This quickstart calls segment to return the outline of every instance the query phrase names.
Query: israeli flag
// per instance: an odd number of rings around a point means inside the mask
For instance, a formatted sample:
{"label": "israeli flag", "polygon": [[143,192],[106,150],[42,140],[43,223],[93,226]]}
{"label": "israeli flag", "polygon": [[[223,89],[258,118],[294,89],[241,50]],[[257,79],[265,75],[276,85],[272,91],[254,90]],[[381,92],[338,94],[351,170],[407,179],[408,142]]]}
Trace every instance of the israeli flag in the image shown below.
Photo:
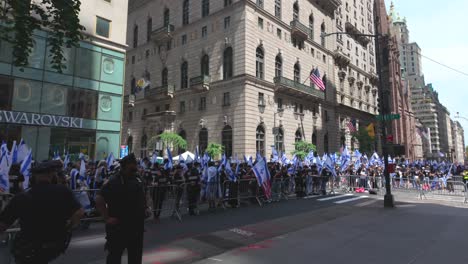
{"label": "israeli flag", "polygon": [[17,164],[18,162],[18,151],[16,141],[13,141],[13,143],[10,157],[9,164]]}
{"label": "israeli flag", "polygon": [[70,162],[70,158],[69,154],[66,154],[64,158],[63,170],[66,170],[67,166]]}
{"label": "israeli flag", "polygon": [[164,167],[167,171],[167,169],[172,169],[173,167],[173,161],[171,152],[169,148],[167,147],[168,162],[166,163]]}
{"label": "israeli flag", "polygon": [[8,164],[8,156],[6,153],[3,155],[1,155],[0,160],[0,189],[3,191],[8,193],[10,188],[9,181],[9,173],[10,167]]}
{"label": "israeli flag", "polygon": [[257,160],[255,166],[252,168],[257,179],[258,185],[264,189],[265,195],[268,199],[269,198],[271,197],[270,176],[266,161],[265,159],[259,159],[261,160]]}
{"label": "israeli flag", "polygon": [[29,151],[29,147],[28,146],[22,138],[21,140],[18,147],[17,154],[17,160],[18,162],[22,162],[27,156]]}
{"label": "israeli flag", "polygon": [[274,146],[272,146],[272,157],[271,161],[274,162],[278,162],[279,158],[278,153]]}
{"label": "israeli flag", "polygon": [[313,162],[314,158],[314,152],[312,151],[310,151],[306,157],[306,161],[307,159],[310,163]]}
{"label": "israeli flag", "polygon": [[109,171],[114,162],[115,158],[112,152],[107,156],[106,160],[107,168]]}
{"label": "israeli flag", "polygon": [[70,188],[73,190],[75,190],[77,186],[76,183],[77,185],[77,178],[79,175],[79,171],[77,169],[73,168],[70,173]]}
{"label": "israeli flag", "polygon": [[29,186],[29,181],[31,173],[30,170],[31,170],[32,160],[32,152],[33,151],[29,150],[28,154],[24,160],[22,162],[20,168],[20,173],[24,176],[23,189],[27,189]]}
{"label": "israeli flag", "polygon": [[285,153],[282,154],[281,163],[284,165],[286,165],[290,163],[290,161],[287,157]]}
{"label": "israeli flag", "polygon": [[334,177],[336,177],[336,173],[334,163],[331,157],[329,156],[327,156],[327,158],[324,164],[327,169],[331,172]]}
{"label": "israeli flag", "polygon": [[[227,175],[231,181],[235,182],[237,181],[236,176],[232,170],[231,165],[229,161],[228,160],[225,166],[225,171]],[[236,170],[237,172],[237,167]]]}

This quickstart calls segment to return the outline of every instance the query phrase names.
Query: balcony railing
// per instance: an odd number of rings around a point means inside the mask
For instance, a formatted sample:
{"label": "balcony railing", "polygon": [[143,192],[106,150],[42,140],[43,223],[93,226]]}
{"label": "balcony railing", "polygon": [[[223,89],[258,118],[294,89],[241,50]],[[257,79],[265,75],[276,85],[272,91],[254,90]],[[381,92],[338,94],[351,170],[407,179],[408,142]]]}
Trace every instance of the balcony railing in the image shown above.
{"label": "balcony railing", "polygon": [[162,86],[153,88],[145,89],[145,94],[144,92],[145,99],[154,100],[159,100],[172,99],[174,96],[175,89],[174,85],[165,85],[167,86]]}
{"label": "balcony railing", "polygon": [[163,42],[167,41],[172,38],[172,33],[173,33],[175,29],[174,25],[168,24],[170,25],[164,26],[155,30],[151,33],[151,39],[156,42]]}
{"label": "balcony railing", "polygon": [[211,77],[207,75],[203,75],[195,77],[194,77],[190,79],[190,87],[195,90],[200,91],[207,91],[210,89]]}
{"label": "balcony railing", "polygon": [[352,23],[346,21],[345,28],[346,33],[352,34],[349,36],[351,37],[361,44],[362,46],[366,46],[370,43],[370,39],[364,36],[359,36],[363,34],[363,33],[356,28]]}
{"label": "balcony railing", "polygon": [[302,40],[307,40],[310,35],[311,30],[306,26],[295,19],[296,20],[291,21],[290,25],[291,27],[291,35],[295,36]]}
{"label": "balcony railing", "polygon": [[284,77],[275,77],[274,79],[276,92],[281,92],[294,96],[303,97],[304,95],[306,96],[310,96],[315,98],[324,100],[325,98],[325,93],[322,91],[318,90],[306,85],[294,81],[286,78]]}
{"label": "balcony railing", "polygon": [[331,14],[337,9],[341,6],[342,2],[341,0],[309,0],[310,2],[314,4],[316,3],[320,6],[322,7]]}

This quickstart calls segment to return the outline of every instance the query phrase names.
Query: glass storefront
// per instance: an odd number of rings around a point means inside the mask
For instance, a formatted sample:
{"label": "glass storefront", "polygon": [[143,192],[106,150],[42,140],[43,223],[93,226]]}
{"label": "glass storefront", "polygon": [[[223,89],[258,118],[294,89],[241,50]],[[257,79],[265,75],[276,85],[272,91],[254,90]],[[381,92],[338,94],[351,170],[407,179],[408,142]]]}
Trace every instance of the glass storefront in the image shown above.
{"label": "glass storefront", "polygon": [[39,31],[34,34],[35,46],[31,53],[28,66],[21,69],[11,65],[12,57],[11,45],[0,40],[0,139],[8,142],[9,148],[14,140],[19,141],[22,137],[33,150],[33,154],[37,160],[49,159],[55,151],[74,153],[84,153],[94,159],[102,159],[111,152],[118,157],[120,138],[124,68],[124,53],[100,47],[87,42],[81,42],[79,48],[64,48],[65,62],[65,67],[60,74],[51,65],[50,53],[46,43],[47,32]]}

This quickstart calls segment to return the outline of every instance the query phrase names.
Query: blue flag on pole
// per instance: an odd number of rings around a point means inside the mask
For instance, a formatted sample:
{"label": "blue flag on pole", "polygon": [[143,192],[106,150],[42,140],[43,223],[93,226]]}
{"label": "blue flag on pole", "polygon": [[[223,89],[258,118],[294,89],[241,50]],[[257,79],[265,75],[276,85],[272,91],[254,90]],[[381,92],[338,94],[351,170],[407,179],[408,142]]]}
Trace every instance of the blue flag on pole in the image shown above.
{"label": "blue flag on pole", "polygon": [[29,152],[25,159],[22,162],[20,168],[20,173],[24,176],[23,189],[27,189],[29,186],[29,181],[31,173],[30,173],[32,162],[32,152],[30,149]]}

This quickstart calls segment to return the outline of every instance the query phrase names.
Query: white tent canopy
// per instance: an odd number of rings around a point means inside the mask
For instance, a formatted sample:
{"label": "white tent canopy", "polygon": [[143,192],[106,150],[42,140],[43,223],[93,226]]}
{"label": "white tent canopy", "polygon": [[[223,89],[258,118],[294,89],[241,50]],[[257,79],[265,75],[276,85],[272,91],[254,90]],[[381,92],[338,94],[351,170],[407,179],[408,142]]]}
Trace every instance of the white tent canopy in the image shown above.
{"label": "white tent canopy", "polygon": [[[182,156],[184,160],[187,160],[188,157],[191,156],[189,157],[193,160],[195,159],[195,155],[192,153],[188,151],[185,152],[180,155]],[[173,161],[178,161],[179,159],[179,155],[173,155]]]}

